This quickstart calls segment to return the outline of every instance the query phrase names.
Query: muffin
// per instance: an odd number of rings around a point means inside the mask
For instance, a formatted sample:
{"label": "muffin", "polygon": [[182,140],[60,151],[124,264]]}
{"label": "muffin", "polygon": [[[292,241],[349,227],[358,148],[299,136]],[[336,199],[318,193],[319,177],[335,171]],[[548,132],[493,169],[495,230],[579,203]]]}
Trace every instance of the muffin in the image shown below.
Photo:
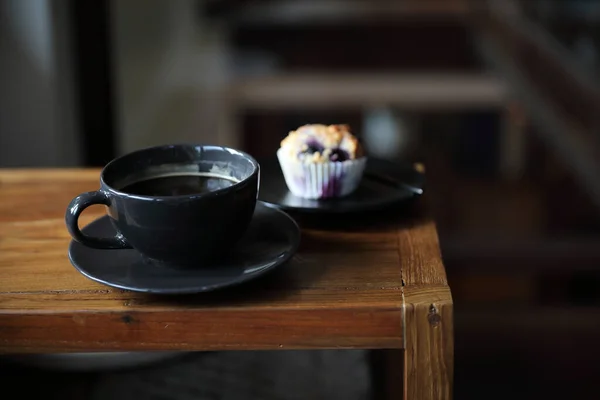
{"label": "muffin", "polygon": [[290,132],[282,142],[277,154],[286,183],[290,191],[297,196],[309,199],[321,199],[341,197],[348,195],[356,190],[363,175],[367,159],[364,154],[363,148],[359,141],[351,132],[347,125],[331,125],[313,124],[303,126],[294,131]]}

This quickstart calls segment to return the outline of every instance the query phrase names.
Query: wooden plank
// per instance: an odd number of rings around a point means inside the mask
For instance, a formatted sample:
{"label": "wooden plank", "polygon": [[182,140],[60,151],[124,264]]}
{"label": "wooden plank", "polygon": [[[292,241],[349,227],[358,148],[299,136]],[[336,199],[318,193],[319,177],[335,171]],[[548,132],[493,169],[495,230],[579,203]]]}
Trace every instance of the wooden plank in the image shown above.
{"label": "wooden plank", "polygon": [[[0,170],[0,352],[13,352],[160,350],[279,349],[306,348],[403,348],[403,285],[401,268],[407,269],[406,279],[411,282],[441,284],[445,282],[434,225],[424,214],[415,214],[410,219],[405,215],[386,212],[379,220],[353,219],[351,226],[335,228],[332,224],[311,225],[303,222],[303,241],[298,254],[284,267],[265,278],[238,288],[195,296],[164,297],[116,290],[86,279],[71,266],[67,258],[67,247],[70,239],[64,225],[65,208],[71,198],[82,192],[98,189],[98,170]],[[86,212],[82,223],[86,223],[103,214],[104,210],[99,207]]]}
{"label": "wooden plank", "polygon": [[449,288],[446,286],[433,288],[405,288],[405,298],[410,299],[405,306],[405,339],[406,343],[404,353],[404,399],[451,399],[453,392],[454,357],[453,306]]}
{"label": "wooden plank", "polygon": [[[434,221],[420,221],[411,226],[409,230],[403,229],[398,230],[398,235],[399,249],[406,249],[408,253],[403,253],[400,262],[402,263],[403,283],[404,286],[443,286],[447,285],[446,273],[443,265],[441,259],[437,234]],[[408,231],[417,233],[415,235],[409,234]]]}
{"label": "wooden plank", "polygon": [[185,308],[148,311],[126,311],[116,307],[110,312],[99,312],[70,310],[63,312],[10,311],[3,309],[0,315],[0,352],[57,352],[102,351],[193,350],[259,350],[341,348],[401,347],[401,341],[395,329],[391,329],[390,321],[401,323],[398,311],[393,308],[375,311],[367,306],[362,309],[346,310],[321,307],[306,309],[250,310],[246,308],[236,310],[219,308],[214,310],[203,309],[193,310]]}
{"label": "wooden plank", "polygon": [[[444,267],[439,252],[438,240],[434,222],[419,222],[412,228],[421,234],[410,237],[402,230],[398,231],[399,248],[410,250],[400,259],[403,264],[402,273],[404,304],[404,369],[403,390],[405,399],[451,399],[453,392],[454,359],[453,302]],[[419,241],[424,237],[428,237],[427,243]],[[417,252],[410,249],[422,249]]]}
{"label": "wooden plank", "polygon": [[[435,226],[423,209],[423,201],[414,202],[416,208],[404,207],[397,211],[339,220],[332,218],[315,225],[309,219],[298,219],[303,231],[303,240],[298,253],[287,265],[261,280],[237,288],[194,296],[156,296],[113,289],[84,278],[67,261],[67,247],[70,239],[64,226],[64,212],[69,200],[81,192],[98,188],[97,170],[29,170],[0,170],[0,352],[18,353],[151,350],[258,350],[340,348],[405,349],[401,364],[395,363],[390,377],[403,375],[403,398],[437,399],[450,398],[452,385],[452,303],[440,254]],[[103,214],[101,209],[86,211],[83,224]]]}

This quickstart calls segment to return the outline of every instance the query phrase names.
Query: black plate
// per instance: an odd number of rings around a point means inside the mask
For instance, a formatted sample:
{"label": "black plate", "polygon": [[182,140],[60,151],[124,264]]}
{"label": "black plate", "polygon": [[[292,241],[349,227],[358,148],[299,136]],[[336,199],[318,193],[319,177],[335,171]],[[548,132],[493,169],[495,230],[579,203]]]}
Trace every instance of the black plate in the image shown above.
{"label": "black plate", "polygon": [[292,194],[288,189],[278,162],[276,159],[259,160],[261,171],[259,199],[271,205],[285,210],[322,213],[341,213],[367,211],[379,209],[408,200],[423,193],[424,183],[424,175],[415,170],[412,165],[396,163],[380,159],[368,159],[364,175],[360,185],[355,192],[345,197],[332,199],[319,200],[303,199]]}
{"label": "black plate", "polygon": [[[296,251],[300,242],[300,230],[295,221],[284,212],[259,202],[256,207],[253,220],[243,239],[232,249],[232,253],[223,260],[196,269],[180,268],[160,263],[144,260],[136,250],[103,250],[93,249],[72,241],[69,248],[69,258],[77,270],[90,279],[117,288],[140,292],[163,294],[184,294],[205,292],[241,283],[255,278],[275,268],[291,258]],[[114,235],[114,228],[106,215],[94,221],[83,229],[84,233],[94,236],[110,237]]]}

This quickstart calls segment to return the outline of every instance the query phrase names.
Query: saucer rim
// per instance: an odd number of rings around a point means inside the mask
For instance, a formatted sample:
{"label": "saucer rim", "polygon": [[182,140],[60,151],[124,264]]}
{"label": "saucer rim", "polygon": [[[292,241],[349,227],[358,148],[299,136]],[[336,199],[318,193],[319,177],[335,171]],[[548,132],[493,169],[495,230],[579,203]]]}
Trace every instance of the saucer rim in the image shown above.
{"label": "saucer rim", "polygon": [[[245,274],[232,280],[216,284],[200,286],[191,286],[174,289],[164,289],[133,287],[116,283],[112,283],[106,279],[100,278],[90,274],[85,270],[78,266],[73,259],[73,246],[77,245],[87,249],[87,247],[71,239],[68,249],[68,258],[72,266],[80,273],[87,278],[95,282],[114,288],[131,292],[161,295],[180,295],[205,293],[227,288],[241,284],[258,278],[264,275],[289,261],[297,252],[300,246],[302,234],[301,229],[295,219],[281,209],[263,201],[257,200],[257,206],[261,205],[270,211],[279,213],[289,221],[294,228],[290,248],[284,251],[280,257],[272,259],[272,265],[249,274]],[[87,227],[104,219],[108,219],[109,215],[104,215],[95,219],[83,227],[82,230],[86,229]],[[138,252],[135,249],[104,249],[100,251],[123,251]]]}
{"label": "saucer rim", "polygon": [[[374,211],[384,208],[390,207],[396,204],[402,204],[423,196],[425,189],[425,174],[411,167],[412,171],[420,176],[422,181],[418,188],[423,190],[423,194],[411,193],[406,189],[407,195],[402,197],[397,196],[378,201],[364,202],[360,202],[354,206],[342,205],[346,200],[354,194],[352,193],[341,198],[320,199],[306,199],[293,195],[287,186],[285,186],[289,196],[302,200],[308,200],[316,202],[325,202],[332,203],[333,206],[326,207],[322,205],[317,205],[313,207],[302,206],[298,207],[282,203],[272,202],[267,200],[261,196],[261,190],[258,196],[259,200],[267,205],[285,212],[294,212],[310,214],[337,215],[358,213]],[[402,167],[404,163],[400,163],[374,157],[375,162],[383,162]],[[258,159],[262,170],[262,165],[266,162],[274,163],[271,158]],[[358,191],[368,178],[365,175],[357,188]],[[261,180],[267,174],[261,173]],[[285,185],[283,179],[281,184]],[[339,203],[340,207],[334,205]]]}

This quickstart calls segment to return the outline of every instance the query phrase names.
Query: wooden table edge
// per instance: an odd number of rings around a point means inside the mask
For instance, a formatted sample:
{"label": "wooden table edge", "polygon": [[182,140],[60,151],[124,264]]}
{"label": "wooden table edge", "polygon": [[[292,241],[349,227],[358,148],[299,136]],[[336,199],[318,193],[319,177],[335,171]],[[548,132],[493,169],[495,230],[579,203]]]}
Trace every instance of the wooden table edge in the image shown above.
{"label": "wooden table edge", "polygon": [[[200,308],[132,310],[84,310],[73,312],[22,310],[0,310],[0,353],[119,351],[155,351],[170,350],[193,351],[242,350],[337,349],[401,349],[404,343],[402,322],[403,314],[402,303],[376,306],[365,306],[314,308],[307,307],[270,310],[266,308],[249,310],[242,308],[220,309]],[[35,319],[35,323],[27,323],[30,318]]]}

